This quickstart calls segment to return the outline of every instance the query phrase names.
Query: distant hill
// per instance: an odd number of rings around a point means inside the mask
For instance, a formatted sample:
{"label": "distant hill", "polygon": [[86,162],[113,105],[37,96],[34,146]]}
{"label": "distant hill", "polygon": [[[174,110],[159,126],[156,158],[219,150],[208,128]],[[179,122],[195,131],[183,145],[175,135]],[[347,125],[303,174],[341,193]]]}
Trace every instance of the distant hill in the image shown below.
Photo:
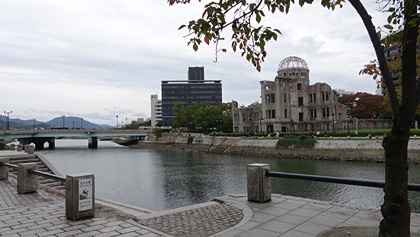
{"label": "distant hill", "polygon": [[[106,129],[112,126],[107,125],[101,125],[92,123],[86,120],[79,117],[73,117],[69,116],[71,117],[64,117],[64,127],[73,128],[95,129],[99,128]],[[53,119],[46,122],[46,123],[50,124],[54,127],[62,127],[63,125],[63,117],[58,117]]]}
{"label": "distant hill", "polygon": [[[105,125],[101,125],[90,122],[79,117],[70,117],[64,117],[64,127],[73,128],[73,121],[74,123],[74,128],[80,128],[82,127],[86,129],[93,129],[100,128],[105,129],[110,128],[113,126]],[[24,120],[17,118],[11,118],[9,124],[10,122],[10,128],[21,129],[34,129],[34,119]],[[58,117],[53,119],[46,122],[35,120],[35,127],[38,129],[42,128],[46,129],[52,127],[63,127],[63,117]],[[6,117],[1,115],[0,116],[0,130],[5,129],[6,123]]]}

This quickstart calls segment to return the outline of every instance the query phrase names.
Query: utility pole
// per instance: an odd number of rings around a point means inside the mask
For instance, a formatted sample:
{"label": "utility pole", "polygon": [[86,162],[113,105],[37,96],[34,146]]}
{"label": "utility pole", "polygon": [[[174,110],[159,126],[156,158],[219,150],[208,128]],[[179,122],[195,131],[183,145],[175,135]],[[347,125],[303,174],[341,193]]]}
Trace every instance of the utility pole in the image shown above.
{"label": "utility pole", "polygon": [[65,115],[62,115],[63,121],[63,127],[62,125],[63,129],[65,126]]}
{"label": "utility pole", "polygon": [[13,111],[4,111],[4,112],[6,115],[6,130],[9,130],[10,128],[10,126],[9,117],[12,112]]}

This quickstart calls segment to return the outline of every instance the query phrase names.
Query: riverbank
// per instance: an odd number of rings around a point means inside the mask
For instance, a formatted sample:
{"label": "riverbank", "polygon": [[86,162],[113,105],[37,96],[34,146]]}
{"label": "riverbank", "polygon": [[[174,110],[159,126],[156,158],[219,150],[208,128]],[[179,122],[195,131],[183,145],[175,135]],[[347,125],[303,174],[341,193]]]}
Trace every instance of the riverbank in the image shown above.
{"label": "riverbank", "polygon": [[[136,144],[130,145],[131,148],[142,149],[146,148],[167,151],[192,152],[221,154],[247,156],[277,157],[282,158],[321,160],[352,161],[375,162],[384,162],[384,153],[381,140],[370,139],[362,140],[345,139],[341,140],[337,139],[326,140],[322,139],[317,139],[314,148],[301,148],[291,147],[285,148],[278,145],[279,139],[260,139],[195,136],[192,139],[187,136],[167,135],[158,139],[152,136],[146,141],[140,141]],[[420,140],[410,140],[408,152],[409,164],[420,164]]]}

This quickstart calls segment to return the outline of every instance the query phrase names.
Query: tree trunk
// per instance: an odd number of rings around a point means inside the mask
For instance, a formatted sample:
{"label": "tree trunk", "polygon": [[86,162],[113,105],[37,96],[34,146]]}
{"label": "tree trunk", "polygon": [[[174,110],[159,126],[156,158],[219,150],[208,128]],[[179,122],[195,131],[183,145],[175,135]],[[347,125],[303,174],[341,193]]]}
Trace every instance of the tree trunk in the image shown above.
{"label": "tree trunk", "polygon": [[417,49],[416,50],[419,24],[419,18],[417,12],[417,2],[405,0],[404,3],[404,28],[402,40],[402,66],[401,70],[402,82],[402,99],[399,110],[393,112],[393,126],[389,137],[384,138],[385,160],[385,194],[384,203],[381,207],[383,218],[380,224],[380,236],[410,236],[410,220],[411,212],[408,200],[407,186],[408,182],[408,171],[407,152],[409,137],[410,126],[414,119],[415,112],[419,103],[419,98],[417,94],[420,88],[417,81],[417,75],[416,71],[417,67],[416,57]]}
{"label": "tree trunk", "polygon": [[385,191],[384,203],[381,207],[381,211],[383,218],[380,223],[380,236],[410,236],[410,218],[411,214],[407,191],[408,177],[407,152],[409,133],[409,128],[406,122],[404,123],[400,120],[394,124],[390,135],[384,138],[383,144],[385,151],[385,184],[384,193]]}

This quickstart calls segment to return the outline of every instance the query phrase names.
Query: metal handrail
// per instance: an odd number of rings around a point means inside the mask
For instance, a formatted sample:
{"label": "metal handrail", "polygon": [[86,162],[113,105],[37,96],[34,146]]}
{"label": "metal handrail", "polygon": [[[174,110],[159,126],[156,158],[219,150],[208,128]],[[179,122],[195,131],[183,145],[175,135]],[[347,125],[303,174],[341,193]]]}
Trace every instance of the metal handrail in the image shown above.
{"label": "metal handrail", "polygon": [[[44,172],[37,170],[30,169],[29,168],[28,173],[33,174],[35,174],[39,176],[43,176],[60,182],[65,182],[66,180],[66,178],[64,177],[49,173]],[[0,166],[4,166],[17,169],[17,165],[9,164],[11,163],[0,162]]]}
{"label": "metal handrail", "polygon": [[0,162],[0,166],[6,166],[10,168],[14,168],[17,169],[17,165],[9,164],[11,163]]}
{"label": "metal handrail", "polygon": [[44,172],[37,170],[30,169],[29,168],[28,173],[33,174],[35,174],[39,176],[43,176],[60,182],[64,182],[66,181],[65,177],[60,176],[53,174]]}
{"label": "metal handrail", "polygon": [[[384,188],[385,186],[385,182],[381,181],[367,180],[363,180],[343,178],[335,177],[323,176],[311,175],[291,173],[277,172],[266,171],[266,176],[272,177],[276,177],[293,179],[304,180],[324,182],[333,183],[346,184],[351,185],[371,187]],[[411,191],[420,191],[420,184],[408,184],[408,190]]]}

